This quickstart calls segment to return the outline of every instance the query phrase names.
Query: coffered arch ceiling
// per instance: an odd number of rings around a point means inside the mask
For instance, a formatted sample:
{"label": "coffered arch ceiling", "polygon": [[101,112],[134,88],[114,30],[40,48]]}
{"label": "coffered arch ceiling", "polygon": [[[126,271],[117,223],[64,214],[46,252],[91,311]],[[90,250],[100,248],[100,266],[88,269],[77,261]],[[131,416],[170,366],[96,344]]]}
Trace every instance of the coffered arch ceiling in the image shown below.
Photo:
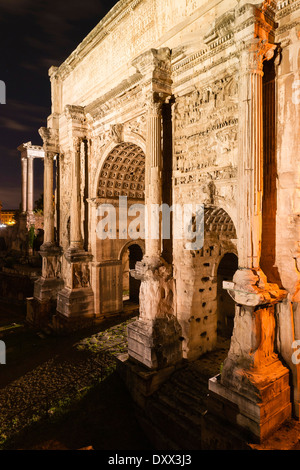
{"label": "coffered arch ceiling", "polygon": [[144,200],[145,180],[145,155],[143,151],[138,145],[132,143],[124,142],[117,145],[109,154],[105,160],[100,173],[98,184],[98,189],[97,193],[98,197],[107,198],[117,198],[120,196],[126,196],[131,199]]}
{"label": "coffered arch ceiling", "polygon": [[227,237],[233,239],[237,238],[236,230],[233,222],[231,218],[227,212],[223,208],[214,206],[205,206],[204,211],[204,227],[206,233],[218,233],[219,235]]}

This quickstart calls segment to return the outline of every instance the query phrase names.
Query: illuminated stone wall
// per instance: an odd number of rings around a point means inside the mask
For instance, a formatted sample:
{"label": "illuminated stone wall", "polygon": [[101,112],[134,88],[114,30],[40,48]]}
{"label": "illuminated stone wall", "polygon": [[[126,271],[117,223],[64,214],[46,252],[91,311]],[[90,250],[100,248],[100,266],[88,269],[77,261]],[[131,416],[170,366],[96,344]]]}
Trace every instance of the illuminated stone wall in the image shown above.
{"label": "illuminated stone wall", "polygon": [[[67,322],[80,317],[93,318],[122,308],[122,265],[120,254],[129,240],[100,240],[97,236],[97,208],[100,203],[126,195],[130,199],[143,201],[147,208],[153,203],[181,204],[196,203],[204,205],[206,217],[204,246],[194,251],[184,250],[184,240],[145,240],[143,260],[136,265],[133,275],[141,281],[140,317],[128,330],[130,356],[150,368],[160,369],[178,362],[184,357],[192,360],[215,347],[222,316],[218,283],[218,268],[224,256],[229,253],[238,256],[238,269],[226,289],[236,305],[235,322],[229,355],[222,374],[222,384],[227,390],[238,388],[239,381],[253,366],[257,373],[271,367],[275,382],[282,373],[285,396],[280,398],[281,419],[288,417],[291,409],[286,386],[288,375],[292,371],[294,412],[298,416],[298,366],[292,362],[293,340],[300,336],[299,309],[299,105],[300,101],[299,52],[299,0],[268,1],[140,0],[120,0],[60,67],[51,67],[52,109],[45,129],[41,131],[47,161],[58,155],[58,189],[55,220],[61,251],[53,252],[53,217],[48,186],[45,236],[49,243],[45,249],[44,278],[52,282],[50,265],[56,265],[55,275],[65,286],[58,294],[58,317]],[[247,394],[254,400],[256,375],[250,375],[248,386],[239,390],[244,400]],[[251,428],[260,436],[278,423],[275,418],[270,426]],[[280,363],[278,352],[283,356],[290,371]]]}

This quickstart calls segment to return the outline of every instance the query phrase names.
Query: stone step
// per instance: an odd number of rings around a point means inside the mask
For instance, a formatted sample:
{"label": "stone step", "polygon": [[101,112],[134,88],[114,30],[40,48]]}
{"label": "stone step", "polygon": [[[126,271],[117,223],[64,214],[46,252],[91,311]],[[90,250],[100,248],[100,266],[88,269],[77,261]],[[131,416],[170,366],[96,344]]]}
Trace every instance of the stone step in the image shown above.
{"label": "stone step", "polygon": [[176,408],[169,404],[151,399],[148,403],[146,412],[149,420],[150,417],[153,426],[157,429],[159,429],[162,434],[166,434],[171,441],[180,449],[191,450],[196,450],[201,448],[201,417],[196,423],[189,417],[181,415]]}
{"label": "stone step", "polygon": [[196,403],[184,401],[183,397],[173,396],[169,396],[165,394],[160,394],[155,397],[156,401],[161,404],[168,407],[170,412],[174,413],[176,416],[180,417],[187,422],[190,421],[196,425],[199,425],[201,421],[201,417],[205,412],[207,408],[203,402]]}
{"label": "stone step", "polygon": [[170,401],[172,400],[180,407],[184,409],[187,407],[190,409],[194,408],[198,410],[202,410],[206,408],[207,388],[200,391],[202,392],[200,393],[196,391],[191,387],[191,389],[172,387],[165,387],[157,392],[158,399],[166,399]]}

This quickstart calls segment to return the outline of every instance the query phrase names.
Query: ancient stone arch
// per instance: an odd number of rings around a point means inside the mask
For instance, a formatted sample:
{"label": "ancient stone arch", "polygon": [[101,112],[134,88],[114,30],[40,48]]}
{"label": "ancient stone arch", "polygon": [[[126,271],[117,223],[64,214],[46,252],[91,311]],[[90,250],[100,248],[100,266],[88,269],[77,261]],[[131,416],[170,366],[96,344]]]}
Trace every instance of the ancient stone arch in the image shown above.
{"label": "ancient stone arch", "polygon": [[[100,315],[117,312],[123,310],[122,281],[122,256],[125,250],[132,244],[139,244],[144,254],[144,243],[141,239],[131,240],[128,232],[125,239],[119,232],[118,218],[119,210],[119,196],[127,196],[127,210],[133,204],[144,203],[145,179],[145,155],[143,149],[136,143],[123,141],[118,143],[113,141],[107,147],[100,160],[97,175],[97,185],[94,192],[95,196],[93,207],[92,230],[94,237],[92,245],[92,253],[97,264],[92,268],[95,285],[94,291],[96,308]],[[109,238],[101,240],[96,236],[97,222],[97,207],[103,203],[113,205],[116,211],[117,233],[115,239]],[[128,225],[132,219],[128,218]]]}
{"label": "ancient stone arch", "polygon": [[141,249],[144,254],[145,250],[145,244],[144,240],[139,239],[137,240],[132,240],[128,241],[125,243],[120,251],[118,258],[120,260],[121,260],[124,253],[131,245],[138,245]]}
{"label": "ancient stone arch", "polygon": [[[297,163],[298,88],[299,0],[220,2],[213,6],[206,2],[178,0],[174,12],[174,3],[161,0],[127,0],[118,3],[60,67],[52,67],[49,72],[52,88],[52,110],[42,134],[45,157],[45,237],[43,275],[36,285],[35,299],[43,312],[50,293],[57,298],[56,322],[67,326],[120,311],[122,307],[120,288],[120,254],[125,240],[100,240],[96,238],[97,206],[103,200],[115,204],[119,195],[126,195],[134,201],[145,201],[145,206],[166,202],[170,205],[198,202],[205,205],[206,238],[202,249],[184,253],[182,240],[173,240],[163,255],[161,236],[146,240],[143,261],[135,269],[135,274],[141,281],[142,302],[139,319],[128,328],[128,350],[130,358],[156,371],[180,363],[183,356],[192,360],[214,347],[216,335],[215,297],[217,266],[225,253],[238,253],[239,266],[228,289],[235,302],[235,323],[230,350],[221,375],[208,383],[215,400],[228,400],[239,412],[240,422],[249,424],[251,432],[259,439],[290,415],[289,374],[293,376],[295,414],[299,417],[299,387],[300,365],[291,362],[293,336],[300,334],[297,316],[299,309],[299,270],[295,269],[299,255],[299,216],[297,206],[298,177],[295,170]],[[277,200],[283,202],[274,208],[270,199],[264,207],[271,211],[274,235],[266,242],[272,244],[271,260],[275,262],[283,285],[271,283],[261,265],[264,180],[266,173],[277,189]],[[70,215],[70,246],[56,247],[53,233],[54,221],[51,187],[53,157],[60,153],[60,199],[62,216]],[[277,88],[274,114],[262,107],[264,64],[274,58],[274,82]],[[263,141],[264,122],[276,116],[274,156],[276,160],[276,172],[270,171],[268,147]],[[62,256],[62,273],[54,278],[47,265]],[[280,330],[278,349],[290,369],[284,366],[275,352],[275,322]],[[78,272],[90,273],[90,281],[80,287],[75,283]],[[269,421],[262,421],[260,410],[274,409]],[[88,226],[89,241],[83,244],[82,226]],[[275,390],[283,390],[276,402]],[[269,392],[267,399],[264,392],[266,385]],[[185,46],[179,41],[188,38]],[[249,415],[249,400],[253,414]]]}

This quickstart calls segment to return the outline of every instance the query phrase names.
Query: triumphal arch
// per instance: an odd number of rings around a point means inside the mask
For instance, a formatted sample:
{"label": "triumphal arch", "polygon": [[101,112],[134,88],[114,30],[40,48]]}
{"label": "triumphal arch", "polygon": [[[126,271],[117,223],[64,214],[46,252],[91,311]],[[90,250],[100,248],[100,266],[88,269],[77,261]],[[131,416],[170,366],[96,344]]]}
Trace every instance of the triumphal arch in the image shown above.
{"label": "triumphal arch", "polygon": [[[213,399],[232,410],[227,417],[261,441],[290,416],[299,417],[299,372],[297,350],[300,337],[299,280],[299,202],[300,0],[120,0],[62,64],[49,70],[52,95],[52,109],[46,125],[39,130],[44,149],[44,243],[41,248],[43,263],[42,277],[35,284],[33,321],[51,323],[53,328],[78,328],[90,321],[122,311],[125,291],[134,300],[139,299],[139,318],[128,327],[128,359],[148,370],[160,372],[185,360],[190,361],[215,348],[218,334],[231,335],[230,349],[220,375],[209,380],[209,390]],[[145,235],[136,207],[143,213],[146,227],[152,228],[153,207],[196,204],[201,208],[202,244],[187,244],[187,238],[175,237],[177,219],[170,213],[170,236],[163,238],[160,217],[156,236]],[[53,159],[57,162],[56,204],[53,204]],[[197,227],[197,212],[186,222],[191,227]],[[107,215],[113,207],[116,224]],[[118,217],[125,211],[127,219]]]}

